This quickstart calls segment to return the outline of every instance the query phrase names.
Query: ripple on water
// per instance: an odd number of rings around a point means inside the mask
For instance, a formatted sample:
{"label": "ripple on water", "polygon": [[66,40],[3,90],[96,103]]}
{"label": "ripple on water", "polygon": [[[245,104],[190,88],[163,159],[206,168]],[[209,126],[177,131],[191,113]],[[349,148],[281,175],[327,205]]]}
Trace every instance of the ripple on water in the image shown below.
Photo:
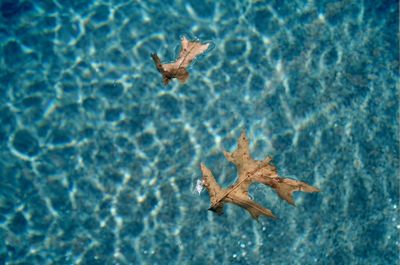
{"label": "ripple on water", "polygon": [[265,90],[265,79],[260,75],[256,73],[252,75],[251,75],[249,88],[250,90],[250,96],[252,99],[256,99],[260,97]]}
{"label": "ripple on water", "polygon": [[125,238],[127,239],[122,239],[119,247],[120,249],[120,251],[124,258],[133,264],[140,264],[139,257],[138,253],[136,252],[132,238]]}
{"label": "ripple on water", "polygon": [[93,23],[103,23],[108,21],[110,14],[110,10],[109,6],[103,5],[98,5],[92,12],[92,14],[90,18],[90,21]]}
{"label": "ripple on water", "polygon": [[253,17],[254,24],[256,29],[262,34],[268,37],[270,37],[277,33],[279,30],[279,22],[274,16],[272,12],[267,9],[262,9],[254,12]]}
{"label": "ripple on water", "polygon": [[227,57],[227,59],[232,60],[236,59],[240,57],[245,53],[247,45],[245,40],[238,39],[234,38],[236,39],[231,39],[226,41],[225,44],[225,53]]}
{"label": "ripple on water", "polygon": [[67,147],[54,148],[46,150],[37,160],[38,164],[37,170],[43,174],[67,174],[73,172],[76,167],[77,163],[77,157],[78,151],[76,147],[72,146],[65,146]]}
{"label": "ripple on water", "polygon": [[3,18],[7,20],[11,20],[12,19],[17,18],[27,12],[31,11],[34,7],[32,3],[28,1],[24,1],[4,0],[0,5],[0,12]]}
{"label": "ripple on water", "polygon": [[100,95],[104,96],[106,99],[113,100],[117,99],[123,95],[124,89],[122,84],[117,82],[111,83],[110,81],[99,86],[99,91]]}
{"label": "ripple on water", "polygon": [[212,17],[214,16],[215,8],[215,3],[212,1],[200,2],[195,0],[192,0],[188,1],[190,5],[193,9],[196,14],[197,15],[204,18]]}
{"label": "ripple on water", "polygon": [[137,237],[142,233],[144,229],[144,225],[142,220],[138,219],[137,220],[127,221],[123,223],[123,226],[120,232],[121,235],[126,238],[132,238],[132,239]]}
{"label": "ripple on water", "polygon": [[30,157],[38,155],[40,151],[40,148],[38,139],[28,130],[24,129],[20,129],[15,132],[12,139],[11,143],[13,147],[16,150],[20,153],[26,156]]}
{"label": "ripple on water", "polygon": [[14,215],[11,219],[8,224],[8,228],[14,233],[19,235],[24,233],[27,231],[28,223],[23,213],[19,211],[14,214]]}
{"label": "ripple on water", "polygon": [[0,122],[2,126],[0,128],[0,141],[1,143],[5,143],[7,138],[11,135],[14,130],[15,130],[17,123],[15,115],[12,111],[8,106],[6,106],[0,109]]}
{"label": "ripple on water", "polygon": [[85,111],[85,115],[95,117],[99,116],[99,113],[102,113],[103,106],[103,102],[100,99],[92,97],[88,97],[83,100],[82,105]]}
{"label": "ripple on water", "polygon": [[50,137],[50,143],[54,145],[64,145],[70,143],[74,138],[74,133],[67,128],[56,128],[52,130]]}

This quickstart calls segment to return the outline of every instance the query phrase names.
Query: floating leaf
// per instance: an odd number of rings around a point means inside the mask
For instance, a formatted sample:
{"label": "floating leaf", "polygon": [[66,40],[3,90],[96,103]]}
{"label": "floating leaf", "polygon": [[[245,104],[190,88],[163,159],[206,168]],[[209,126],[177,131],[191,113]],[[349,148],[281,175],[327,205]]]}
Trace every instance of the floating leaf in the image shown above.
{"label": "floating leaf", "polygon": [[258,219],[259,215],[263,215],[274,219],[276,218],[271,211],[254,202],[249,196],[248,192],[249,186],[253,183],[261,183],[269,186],[276,190],[279,196],[290,204],[294,205],[294,201],[292,195],[293,191],[315,192],[319,192],[320,190],[305,183],[297,180],[279,177],[276,168],[271,163],[272,158],[268,157],[261,161],[252,159],[249,148],[249,143],[244,131],[238,140],[238,145],[236,150],[231,153],[224,151],[225,157],[237,167],[239,177],[235,184],[225,189],[220,186],[216,181],[210,170],[203,164],[201,164],[201,169],[203,176],[203,184],[209,193],[211,204],[210,210],[215,212],[219,215],[223,214],[223,209],[224,203],[230,203],[235,204],[247,210],[254,219]]}
{"label": "floating leaf", "polygon": [[175,62],[166,64],[161,63],[160,59],[156,53],[151,54],[152,57],[158,71],[162,74],[163,78],[163,82],[166,86],[172,78],[177,78],[181,83],[185,83],[189,77],[189,73],[187,72],[187,68],[194,59],[199,55],[205,52],[209,48],[210,43],[203,44],[197,41],[187,41],[186,37],[182,37],[181,42],[181,49],[178,57]]}

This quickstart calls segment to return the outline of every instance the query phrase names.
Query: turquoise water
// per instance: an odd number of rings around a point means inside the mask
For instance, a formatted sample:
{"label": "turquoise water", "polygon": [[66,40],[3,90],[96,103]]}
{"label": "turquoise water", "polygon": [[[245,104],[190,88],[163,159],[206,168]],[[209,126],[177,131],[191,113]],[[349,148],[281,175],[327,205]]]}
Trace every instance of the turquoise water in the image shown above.
{"label": "turquoise water", "polygon": [[[0,6],[0,264],[395,264],[399,262],[399,86],[398,1],[214,1],[60,1],[1,0]],[[218,216],[209,211],[209,199],[206,192],[196,193],[194,187],[201,174],[199,164],[203,161],[214,173],[219,183],[226,186],[235,182],[236,170],[223,156],[222,150],[233,151],[238,136],[243,129],[247,130],[253,155],[257,160],[271,154],[281,176],[302,180],[322,190],[317,194],[295,193],[296,207],[286,204],[268,187],[253,185],[250,192],[254,200],[273,211],[278,220],[262,218],[257,223],[242,209],[232,205],[226,205],[224,215]],[[164,87],[149,54],[155,51],[165,61],[174,60],[182,35],[213,43],[213,49],[201,56],[189,70],[191,77],[184,86],[175,81]]]}

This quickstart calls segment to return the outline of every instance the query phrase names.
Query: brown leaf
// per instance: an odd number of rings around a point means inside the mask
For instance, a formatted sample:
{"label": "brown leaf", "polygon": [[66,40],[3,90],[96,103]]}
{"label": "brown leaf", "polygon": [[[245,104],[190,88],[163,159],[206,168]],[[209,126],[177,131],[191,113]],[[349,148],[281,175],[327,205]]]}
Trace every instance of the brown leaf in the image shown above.
{"label": "brown leaf", "polygon": [[238,174],[238,178],[235,184],[226,189],[220,187],[209,169],[203,164],[201,164],[201,169],[203,176],[203,184],[206,188],[209,194],[211,203],[210,209],[220,215],[223,214],[223,209],[224,203],[230,203],[235,204],[247,210],[254,219],[258,219],[259,215],[263,215],[272,218],[276,218],[270,210],[263,207],[251,200],[247,193],[250,185],[255,182],[262,183],[271,187],[276,190],[281,199],[285,200],[294,206],[294,201],[292,195],[293,191],[315,192],[319,192],[320,190],[307,184],[304,182],[287,178],[283,178],[279,177],[276,169],[271,163],[272,158],[268,157],[261,161],[252,159],[249,149],[249,142],[244,132],[239,136],[237,149],[231,153],[224,151],[225,158],[237,166]]}
{"label": "brown leaf", "polygon": [[186,37],[182,37],[181,42],[181,49],[179,55],[175,62],[166,64],[162,64],[157,54],[153,53],[151,55],[158,71],[162,74],[163,78],[163,82],[165,85],[174,78],[177,78],[181,83],[185,83],[189,77],[189,73],[187,72],[187,68],[196,57],[201,54],[205,52],[209,47],[210,43],[203,44],[197,41],[187,41]]}

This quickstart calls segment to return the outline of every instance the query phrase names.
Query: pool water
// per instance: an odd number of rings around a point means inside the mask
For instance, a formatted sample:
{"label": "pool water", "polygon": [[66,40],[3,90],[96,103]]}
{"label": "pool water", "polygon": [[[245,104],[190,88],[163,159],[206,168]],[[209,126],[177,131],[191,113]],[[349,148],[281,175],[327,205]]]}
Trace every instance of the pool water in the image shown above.
{"label": "pool water", "polygon": [[[0,8],[0,264],[364,264],[397,264],[399,260],[399,35],[398,2],[393,1],[207,1],[39,0],[1,0]],[[201,176],[199,165],[205,163],[224,187],[234,183],[237,169],[223,157],[223,150],[234,151],[238,137],[243,130],[247,132],[253,157],[258,160],[271,155],[280,175],[304,181],[320,189],[320,194],[295,193],[296,208],[281,200],[270,187],[254,184],[250,190],[251,197],[279,217],[275,220],[261,217],[257,223],[244,209],[228,204],[222,217],[208,210],[209,198],[206,191],[197,194],[196,185]],[[190,79],[183,85],[176,80],[165,86],[150,56],[155,51],[164,62],[173,61],[178,52],[182,36],[212,43],[212,49],[201,55],[189,69]]]}

